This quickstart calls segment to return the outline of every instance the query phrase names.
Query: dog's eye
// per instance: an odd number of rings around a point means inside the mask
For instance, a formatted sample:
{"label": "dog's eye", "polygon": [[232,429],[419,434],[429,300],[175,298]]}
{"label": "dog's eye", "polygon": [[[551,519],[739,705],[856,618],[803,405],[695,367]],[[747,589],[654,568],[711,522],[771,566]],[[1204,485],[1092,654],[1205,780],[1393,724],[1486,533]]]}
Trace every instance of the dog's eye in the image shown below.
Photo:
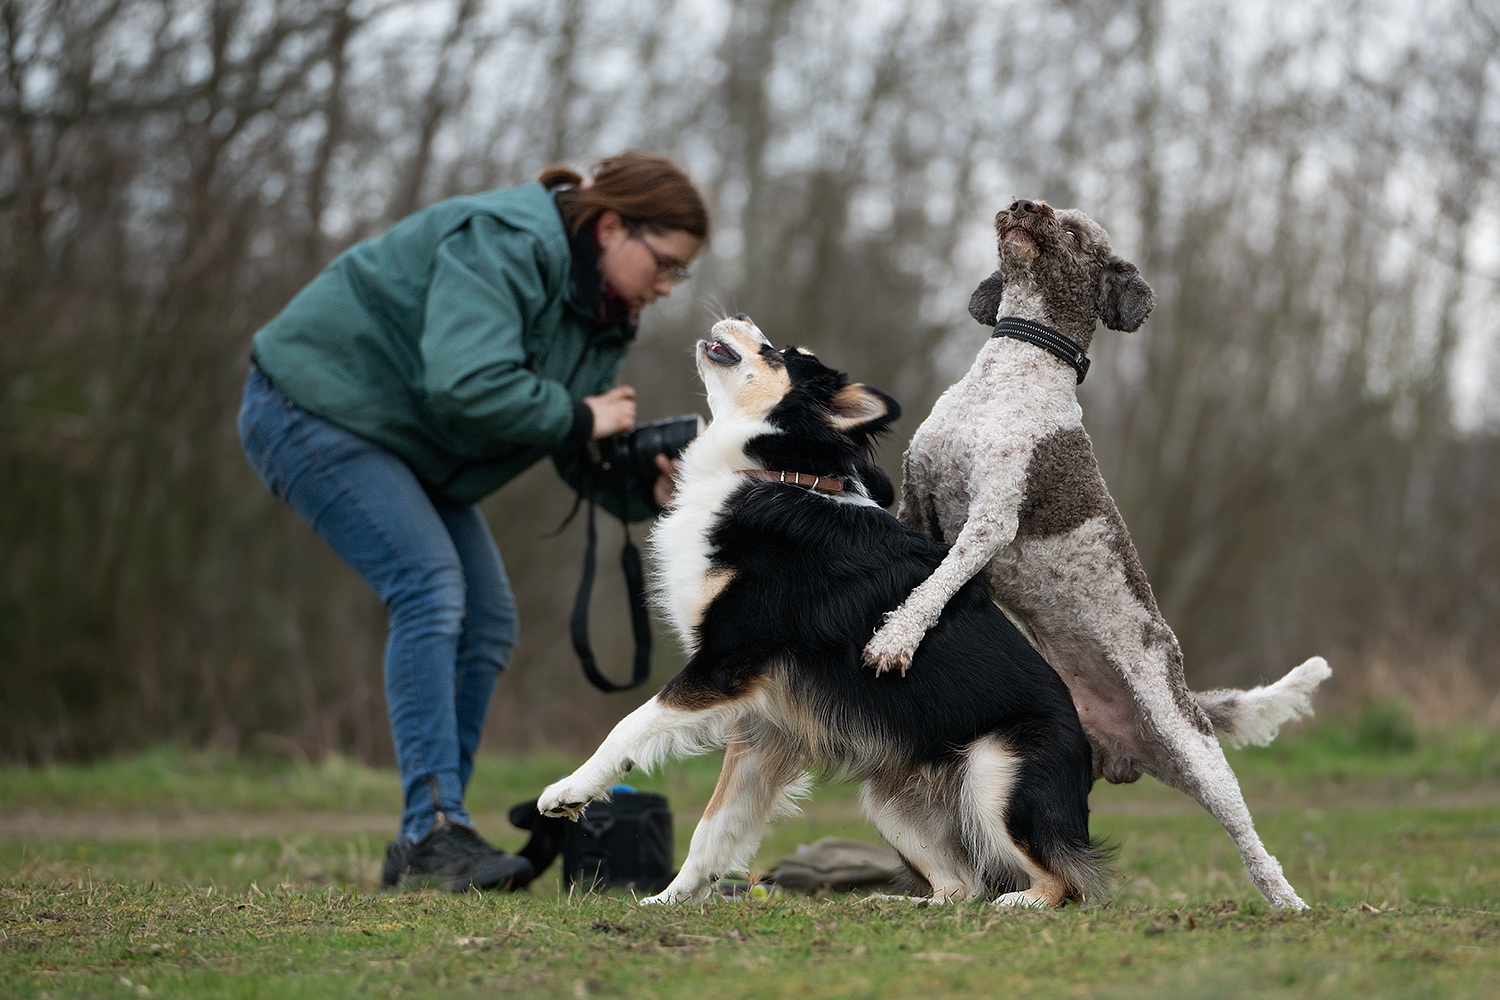
{"label": "dog's eye", "polygon": [[1075,232],[1071,231],[1065,231],[1065,236],[1071,241],[1078,243],[1078,238]]}

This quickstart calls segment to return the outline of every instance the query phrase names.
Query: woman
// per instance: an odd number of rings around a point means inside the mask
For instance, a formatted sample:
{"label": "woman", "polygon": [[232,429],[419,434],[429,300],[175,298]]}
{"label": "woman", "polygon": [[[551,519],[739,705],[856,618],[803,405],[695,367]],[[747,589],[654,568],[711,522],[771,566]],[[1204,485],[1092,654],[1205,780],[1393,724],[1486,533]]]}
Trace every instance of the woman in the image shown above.
{"label": "woman", "polygon": [[671,498],[670,462],[658,455],[659,476],[596,492],[589,484],[585,444],[632,428],[636,410],[634,389],[611,385],[633,337],[639,310],[671,292],[709,236],[705,203],[688,178],[663,158],[629,152],[599,161],[588,181],[567,168],[549,167],[535,183],[440,201],[340,255],[254,337],[254,354],[238,424],[244,450],[265,484],[299,513],[383,598],[391,619],[384,666],[387,703],[406,801],[399,836],[388,848],[382,884],[393,887],[406,875],[441,875],[451,891],[508,885],[531,878],[529,862],[494,849],[476,834],[462,800],[497,677],[507,663],[517,636],[517,613],[501,559],[476,503],[544,456],[551,456],[564,479],[622,518],[640,521]]}

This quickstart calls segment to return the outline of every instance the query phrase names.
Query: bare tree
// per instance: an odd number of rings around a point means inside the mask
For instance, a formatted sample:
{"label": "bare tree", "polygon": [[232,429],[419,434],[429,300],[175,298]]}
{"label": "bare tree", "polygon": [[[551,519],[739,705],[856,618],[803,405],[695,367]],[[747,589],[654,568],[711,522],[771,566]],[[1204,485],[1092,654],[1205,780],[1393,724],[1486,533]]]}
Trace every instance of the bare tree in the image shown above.
{"label": "bare tree", "polygon": [[[389,752],[379,681],[384,612],[362,583],[257,484],[239,454],[232,423],[250,336],[341,248],[442,195],[526,180],[541,167],[641,145],[680,158],[711,194],[717,237],[695,280],[647,315],[624,375],[641,388],[644,418],[702,408],[686,348],[718,311],[749,311],[778,342],[799,342],[902,399],[910,431],[987,335],[963,314],[969,291],[993,266],[992,214],[1015,194],[1079,205],[1106,225],[1159,292],[1158,310],[1138,334],[1101,333],[1081,399],[1105,470],[1198,683],[1253,681],[1315,650],[1338,660],[1341,681],[1372,656],[1420,667],[1442,650],[1489,699],[1500,676],[1493,650],[1500,614],[1500,459],[1493,406],[1459,426],[1454,411],[1473,395],[1473,343],[1495,343],[1499,21],[1476,0],[1439,0],[1398,36],[1382,29],[1394,10],[1380,3],[1314,5],[1293,25],[1243,5],[1180,0],[888,3],[854,18],[835,0],[525,4],[388,0],[12,0],[0,5],[0,656],[0,754],[38,760],[174,738],[242,746],[258,739],[377,758]],[[592,741],[627,705],[584,687],[564,637],[581,540],[578,522],[551,538],[573,498],[541,467],[486,501],[527,623],[495,708],[493,738],[511,745]],[[630,644],[619,589],[602,577],[594,641],[606,663],[625,664]],[[661,641],[658,671],[675,669],[677,652]]]}

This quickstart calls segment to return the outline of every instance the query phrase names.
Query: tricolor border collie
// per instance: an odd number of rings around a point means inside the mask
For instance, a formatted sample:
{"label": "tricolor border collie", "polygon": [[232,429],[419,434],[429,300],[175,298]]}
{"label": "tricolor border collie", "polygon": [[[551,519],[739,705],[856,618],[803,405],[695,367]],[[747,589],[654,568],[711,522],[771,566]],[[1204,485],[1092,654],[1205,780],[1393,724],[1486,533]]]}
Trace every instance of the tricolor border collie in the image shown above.
{"label": "tricolor border collie", "polygon": [[542,813],[576,818],[631,768],[650,768],[667,757],[725,747],[723,770],[678,877],[650,902],[700,901],[722,874],[748,868],[767,820],[790,811],[811,785],[811,771],[861,781],[865,813],[906,863],[915,892],[943,902],[985,898],[1007,905],[1055,906],[1096,896],[1106,883],[1104,854],[1088,837],[1091,753],[1066,687],[975,581],[950,600],[908,675],[879,677],[861,665],[861,648],[884,614],[941,563],[947,548],[881,509],[893,500],[892,485],[872,459],[874,441],[900,413],[896,401],[833,370],[798,348],[777,351],[744,315],[717,323],[697,348],[697,367],[707,389],[713,422],[682,456],[676,501],[652,532],[658,598],[690,654],[686,666],[655,697],[624,719],[577,772],[548,787],[537,801]]}

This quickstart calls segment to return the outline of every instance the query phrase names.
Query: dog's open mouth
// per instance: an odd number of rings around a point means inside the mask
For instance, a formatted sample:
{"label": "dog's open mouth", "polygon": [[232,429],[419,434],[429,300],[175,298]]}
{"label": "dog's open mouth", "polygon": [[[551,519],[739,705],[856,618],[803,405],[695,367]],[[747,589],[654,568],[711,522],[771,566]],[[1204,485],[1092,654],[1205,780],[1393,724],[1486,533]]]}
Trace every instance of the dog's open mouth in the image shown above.
{"label": "dog's open mouth", "polygon": [[699,348],[703,355],[713,362],[724,365],[735,365],[741,360],[741,356],[729,346],[716,340],[710,339],[699,341]]}

